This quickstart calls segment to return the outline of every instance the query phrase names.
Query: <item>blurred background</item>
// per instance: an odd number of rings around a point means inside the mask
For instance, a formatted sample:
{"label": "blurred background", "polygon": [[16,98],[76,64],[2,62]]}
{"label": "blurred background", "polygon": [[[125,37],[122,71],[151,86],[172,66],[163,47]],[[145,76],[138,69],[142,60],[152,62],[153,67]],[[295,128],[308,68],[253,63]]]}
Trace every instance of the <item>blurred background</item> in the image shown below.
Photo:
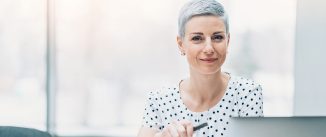
{"label": "blurred background", "polygon": [[[188,75],[188,68],[185,58],[181,56],[176,43],[178,11],[187,0],[127,0],[123,1],[107,0],[0,0],[0,124],[31,127],[50,131],[60,136],[135,136],[140,125],[144,108],[146,93],[166,85],[174,84]],[[296,11],[297,5],[296,0],[220,0],[229,13],[231,38],[229,53],[223,71],[253,79],[262,85],[264,93],[264,110],[265,116],[293,116],[294,80],[294,67]]]}

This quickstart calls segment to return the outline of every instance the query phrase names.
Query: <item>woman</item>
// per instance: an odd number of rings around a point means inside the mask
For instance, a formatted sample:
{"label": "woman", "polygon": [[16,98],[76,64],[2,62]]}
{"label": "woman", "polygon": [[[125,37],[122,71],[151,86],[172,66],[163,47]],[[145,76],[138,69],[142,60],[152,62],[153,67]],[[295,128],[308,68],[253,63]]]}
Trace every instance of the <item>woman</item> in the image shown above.
{"label": "woman", "polygon": [[[216,136],[227,136],[228,126],[233,123],[229,123],[230,117],[242,117],[263,116],[263,109],[262,90],[260,85],[255,83],[251,80],[234,76],[228,73],[222,72],[221,69],[227,55],[230,38],[228,19],[227,15],[222,5],[214,0],[192,0],[185,5],[181,10],[179,17],[179,34],[177,38],[178,47],[182,55],[186,57],[189,64],[190,74],[189,78],[180,81],[176,86],[163,89],[159,91],[150,92],[146,105],[143,120],[143,125],[137,137],[178,137],[207,136],[211,137]],[[203,123],[207,123],[207,126],[196,131],[192,128]]]}

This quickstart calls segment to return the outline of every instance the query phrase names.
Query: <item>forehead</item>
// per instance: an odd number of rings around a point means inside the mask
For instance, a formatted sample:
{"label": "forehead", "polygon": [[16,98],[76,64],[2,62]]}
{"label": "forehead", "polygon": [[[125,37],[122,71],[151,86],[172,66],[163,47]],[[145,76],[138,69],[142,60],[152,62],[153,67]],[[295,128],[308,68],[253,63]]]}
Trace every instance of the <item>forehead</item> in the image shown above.
{"label": "forehead", "polygon": [[205,33],[214,32],[225,32],[225,27],[224,20],[220,17],[209,15],[205,16],[195,16],[193,17],[186,23],[185,28],[185,33],[201,32]]}

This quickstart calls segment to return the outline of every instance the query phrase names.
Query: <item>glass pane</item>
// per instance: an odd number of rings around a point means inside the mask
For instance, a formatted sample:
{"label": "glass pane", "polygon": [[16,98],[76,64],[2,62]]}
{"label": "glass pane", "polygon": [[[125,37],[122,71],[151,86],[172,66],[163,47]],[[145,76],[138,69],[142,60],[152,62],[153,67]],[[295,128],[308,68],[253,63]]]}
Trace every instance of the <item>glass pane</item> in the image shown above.
{"label": "glass pane", "polygon": [[238,0],[231,0],[233,1],[224,0],[230,15],[230,23],[231,39],[229,51],[229,57],[225,66],[237,74],[251,78],[262,84],[264,96],[264,116],[293,116],[293,107],[294,83],[293,70],[295,30],[296,0],[289,0],[285,1],[279,0],[248,0],[244,1]]}
{"label": "glass pane", "polygon": [[[93,133],[100,134],[124,134],[134,136],[140,126],[145,101],[146,93],[162,86],[174,84],[188,75],[188,68],[185,58],[180,55],[176,42],[178,11],[187,0],[166,0],[162,1],[144,0],[115,1],[101,0],[94,1],[90,0],[56,0],[56,31],[58,84],[57,103],[57,126],[58,134],[64,135]],[[295,0],[286,1],[254,0],[245,1],[237,0],[222,0],[230,14],[231,42],[228,59],[223,70],[236,74],[252,78],[262,84],[264,89],[265,105],[265,116],[278,115],[292,115],[293,74],[293,55],[295,11]]]}
{"label": "glass pane", "polygon": [[[158,87],[166,83],[175,81],[184,76],[186,68],[185,63],[179,55],[175,41],[176,27],[176,21],[178,11],[182,1],[177,2],[173,0],[167,1],[110,1],[104,0],[100,1],[82,0],[59,0],[57,3],[56,21],[57,31],[58,83],[57,116],[59,133],[70,134],[64,131],[75,132],[73,131],[97,130],[102,129],[111,133],[119,132],[121,128],[126,129],[133,133],[137,132],[141,120],[146,92],[150,90]],[[167,7],[173,10],[166,11]]]}
{"label": "glass pane", "polygon": [[46,113],[45,92],[45,67],[46,27],[46,1],[42,0],[31,0],[27,1],[23,0],[1,0],[0,3],[0,78],[0,121],[1,125],[10,125],[31,127],[45,130]]}

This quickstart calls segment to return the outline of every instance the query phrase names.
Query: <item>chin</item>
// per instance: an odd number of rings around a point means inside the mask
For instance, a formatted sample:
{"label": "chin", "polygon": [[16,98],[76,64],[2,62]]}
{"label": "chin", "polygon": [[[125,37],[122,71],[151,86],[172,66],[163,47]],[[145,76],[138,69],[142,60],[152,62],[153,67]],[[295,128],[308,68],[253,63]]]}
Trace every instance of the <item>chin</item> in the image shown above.
{"label": "chin", "polygon": [[220,73],[220,70],[222,69],[202,69],[198,71],[200,73],[204,75],[210,75],[218,73]]}
{"label": "chin", "polygon": [[190,66],[190,72],[194,72],[198,74],[207,75],[211,75],[216,74],[221,72],[221,67],[216,66],[214,67],[209,67],[199,66],[193,67],[195,66]]}

